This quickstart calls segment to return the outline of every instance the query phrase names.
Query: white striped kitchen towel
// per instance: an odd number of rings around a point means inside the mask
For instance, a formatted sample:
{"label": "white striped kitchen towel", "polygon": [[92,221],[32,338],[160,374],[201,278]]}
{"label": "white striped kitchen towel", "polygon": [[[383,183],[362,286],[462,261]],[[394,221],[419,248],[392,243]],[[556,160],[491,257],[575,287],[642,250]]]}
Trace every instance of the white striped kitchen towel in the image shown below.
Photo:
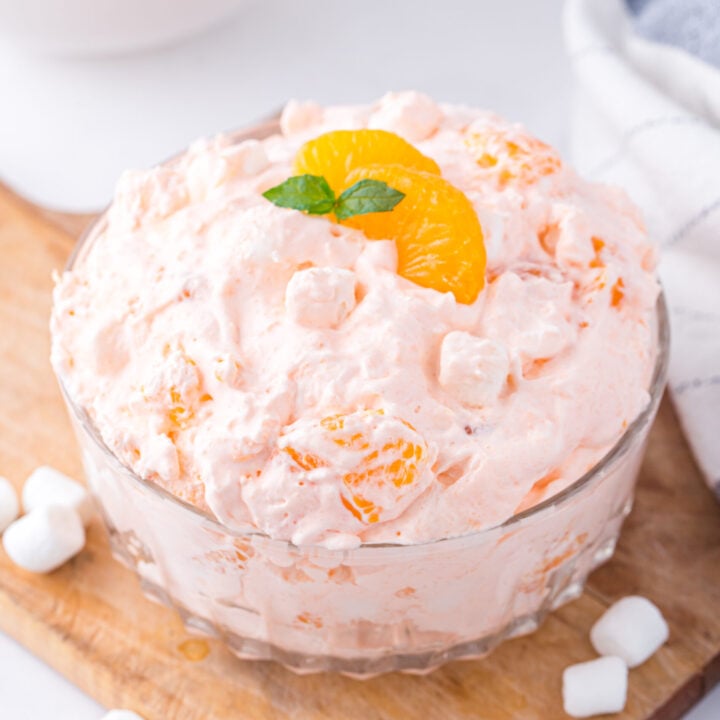
{"label": "white striped kitchen towel", "polygon": [[677,47],[656,43],[634,34],[624,0],[566,0],[564,21],[567,50],[576,84],[573,112],[571,151],[578,170],[598,180],[623,186],[644,211],[650,233],[657,240],[661,254],[660,272],[670,303],[673,341],[670,370],[670,389],[689,442],[711,487],[720,499],[720,70]]}

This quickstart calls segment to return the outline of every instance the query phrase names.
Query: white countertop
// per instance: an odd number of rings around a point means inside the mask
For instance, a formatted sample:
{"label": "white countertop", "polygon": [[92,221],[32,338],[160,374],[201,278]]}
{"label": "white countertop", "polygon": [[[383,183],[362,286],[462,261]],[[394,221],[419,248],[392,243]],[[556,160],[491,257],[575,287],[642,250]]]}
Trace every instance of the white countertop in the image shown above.
{"label": "white countertop", "polygon": [[[561,0],[445,0],[438,2],[411,0],[367,0],[359,5],[331,0],[258,0],[233,21],[178,47],[131,57],[88,62],[31,58],[0,45],[0,172],[3,180],[40,203],[66,209],[96,209],[108,200],[115,177],[126,167],[147,165],[170,155],[195,137],[251,122],[278,108],[289,97],[312,98],[322,102],[365,101],[378,96],[388,89],[417,88],[441,99],[485,106],[525,123],[533,132],[564,150],[570,89],[562,48],[559,21]],[[103,709],[11,640],[0,634],[0,717],[4,720],[99,720]],[[686,719],[713,720],[720,718],[720,687]]]}

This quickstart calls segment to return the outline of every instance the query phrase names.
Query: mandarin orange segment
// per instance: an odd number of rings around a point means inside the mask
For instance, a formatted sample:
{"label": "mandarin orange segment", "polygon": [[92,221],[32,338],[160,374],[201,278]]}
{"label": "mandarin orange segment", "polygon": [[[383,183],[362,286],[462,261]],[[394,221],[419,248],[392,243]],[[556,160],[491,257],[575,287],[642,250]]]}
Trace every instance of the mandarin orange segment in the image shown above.
{"label": "mandarin orange segment", "polygon": [[172,427],[176,429],[182,429],[186,428],[193,418],[194,414],[192,410],[183,404],[182,396],[174,385],[169,392],[170,399],[172,404],[168,412],[168,418]]}
{"label": "mandarin orange segment", "polygon": [[245,570],[250,559],[255,555],[255,551],[250,542],[245,539],[237,538],[233,540],[233,549],[217,549],[209,552],[202,556],[201,560],[209,560],[220,574],[224,574],[238,570]]}
{"label": "mandarin orange segment", "polygon": [[399,418],[387,416],[381,411],[359,411],[325,417],[316,424],[313,445],[326,450],[328,456],[333,455],[334,463],[319,450],[286,446],[281,449],[287,453],[299,470],[309,471],[321,467],[340,467],[340,501],[343,507],[363,524],[372,524],[382,520],[384,510],[390,510],[422,488],[412,487],[425,470],[429,460],[429,451],[423,439],[410,424]]}
{"label": "mandarin orange segment", "polygon": [[563,477],[561,473],[557,468],[536,481],[515,510],[513,514],[518,514],[539,503],[545,497],[548,487]]}
{"label": "mandarin orange segment", "polygon": [[323,176],[337,195],[348,186],[347,179],[354,169],[377,164],[397,164],[405,167],[439,175],[440,169],[436,162],[423,154],[415,147],[394,133],[382,130],[364,129],[360,130],[341,130],[329,132],[312,139],[302,146],[295,157],[294,172],[298,175],[307,174]]}
{"label": "mandarin orange segment", "polygon": [[562,161],[553,149],[538,139],[512,128],[504,130],[489,126],[485,129],[469,132],[466,137],[465,143],[478,165],[490,175],[495,177],[501,188],[510,184],[529,185],[536,183],[542,178],[558,172],[562,166]]}
{"label": "mandarin orange segment", "polygon": [[325,464],[319,457],[311,453],[302,454],[291,447],[287,447],[282,450],[287,453],[292,459],[294,463],[304,470],[309,471],[324,466]]}
{"label": "mandarin orange segment", "polygon": [[601,253],[606,244],[602,239],[593,236],[591,240],[593,248],[594,256],[589,265],[590,268],[604,268],[605,264],[601,258]]}
{"label": "mandarin orange segment", "polygon": [[369,238],[395,240],[398,252],[398,274],[416,284],[442,292],[452,292],[458,302],[468,304],[475,301],[485,282],[486,256],[482,231],[476,212],[467,197],[459,190],[439,176],[394,165],[376,165],[371,167],[359,168],[352,172],[347,179],[348,186],[364,178],[382,181],[405,194],[405,198],[391,211],[357,216],[345,220],[341,223],[362,230]]}
{"label": "mandarin orange segment", "polygon": [[620,277],[614,284],[611,289],[611,307],[615,308],[619,308],[625,296],[625,292],[624,291],[625,287],[623,279]]}

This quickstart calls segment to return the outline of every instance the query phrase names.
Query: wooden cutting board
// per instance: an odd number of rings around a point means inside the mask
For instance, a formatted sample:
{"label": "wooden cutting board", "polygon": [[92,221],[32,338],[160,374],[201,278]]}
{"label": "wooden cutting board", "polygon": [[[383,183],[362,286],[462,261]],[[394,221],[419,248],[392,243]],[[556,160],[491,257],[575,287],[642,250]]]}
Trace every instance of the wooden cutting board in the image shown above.
{"label": "wooden cutting board", "polygon": [[[592,623],[610,602],[631,592],[648,596],[661,607],[671,626],[671,640],[651,660],[630,673],[629,701],[620,718],[665,720],[678,718],[720,679],[720,509],[703,482],[679,430],[672,406],[665,400],[652,436],[634,507],[613,560],[594,574],[584,596],[550,616],[538,633],[508,642],[483,661],[457,662],[424,677],[393,674],[363,682],[331,675],[299,677],[274,664],[237,661],[217,643],[190,637],[174,613],[145,599],[134,576],[111,558],[102,526],[91,526],[86,550],[71,563],[47,577],[33,576],[13,567],[0,549],[0,627],[105,705],[132,708],[148,720],[415,720],[550,720],[563,717],[560,693],[562,668],[571,663],[594,658],[587,634]],[[0,187],[0,472],[18,486],[37,464],[51,464],[79,478],[80,460],[49,364],[48,317],[51,299],[51,270],[62,268],[80,228],[86,221],[45,213]]]}

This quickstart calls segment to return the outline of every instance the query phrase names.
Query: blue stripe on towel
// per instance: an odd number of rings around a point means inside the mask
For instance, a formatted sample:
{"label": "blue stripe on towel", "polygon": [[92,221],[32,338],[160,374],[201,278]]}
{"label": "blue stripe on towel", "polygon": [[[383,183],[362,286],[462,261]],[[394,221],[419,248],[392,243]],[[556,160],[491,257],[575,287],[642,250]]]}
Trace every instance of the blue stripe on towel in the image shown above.
{"label": "blue stripe on towel", "polygon": [[647,39],[680,47],[703,60],[720,68],[720,0],[626,0],[628,7],[634,16],[633,23],[636,32]]}
{"label": "blue stripe on towel", "polygon": [[627,4],[632,13],[636,15],[641,12],[642,12],[645,7],[654,0],[627,0]]}

